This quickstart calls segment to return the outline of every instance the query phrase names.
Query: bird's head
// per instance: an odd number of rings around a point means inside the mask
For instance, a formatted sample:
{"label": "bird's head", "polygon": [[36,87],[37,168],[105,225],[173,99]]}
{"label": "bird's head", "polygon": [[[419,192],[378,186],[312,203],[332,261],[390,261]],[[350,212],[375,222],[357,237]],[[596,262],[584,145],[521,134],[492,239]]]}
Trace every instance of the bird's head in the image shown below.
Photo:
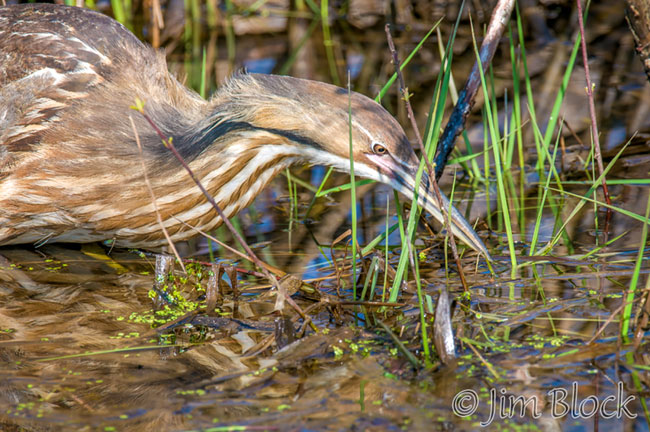
{"label": "bird's head", "polygon": [[[350,172],[350,140],[351,136],[355,175],[375,180],[387,184],[411,199],[417,191],[419,204],[442,223],[443,217],[439,202],[429,185],[427,173],[423,173],[420,185],[416,187],[416,176],[419,166],[419,161],[399,123],[379,104],[363,95],[329,84],[284,76],[253,74],[242,74],[234,77],[221,92],[222,100],[227,101],[228,112],[233,113],[235,120],[250,125],[256,130],[282,136],[307,163],[331,166],[339,171]],[[443,195],[443,206],[451,210],[453,233],[474,249],[489,258],[489,254],[481,240],[469,224]]]}

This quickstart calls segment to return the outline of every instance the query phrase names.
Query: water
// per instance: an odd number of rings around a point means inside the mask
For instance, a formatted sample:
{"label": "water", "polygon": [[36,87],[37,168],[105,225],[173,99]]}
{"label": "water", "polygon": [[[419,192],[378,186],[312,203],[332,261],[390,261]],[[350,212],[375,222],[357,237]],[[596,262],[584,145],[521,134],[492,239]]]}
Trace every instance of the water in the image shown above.
{"label": "water", "polygon": [[[384,305],[393,282],[381,263],[372,304],[351,304],[350,263],[342,260],[350,236],[332,245],[350,226],[350,194],[344,191],[318,200],[306,216],[313,194],[298,186],[298,204],[290,201],[286,178],[279,177],[238,220],[256,253],[266,262],[309,283],[292,296],[317,329],[317,333],[288,305],[276,313],[277,296],[249,264],[219,246],[214,249],[216,262],[239,267],[238,292],[232,292],[232,277],[224,275],[217,290],[211,266],[186,262],[190,274],[156,272],[157,256],[98,245],[50,245],[0,248],[0,430],[203,430],[232,426],[264,430],[478,430],[482,426],[553,430],[585,430],[602,429],[649,430],[641,403],[648,392],[647,293],[637,293],[633,305],[635,323],[630,345],[621,342],[619,318],[634,272],[643,225],[629,215],[614,212],[607,237],[602,232],[605,214],[589,204],[569,220],[580,199],[556,193],[557,217],[547,202],[538,223],[538,175],[528,170],[510,197],[515,235],[518,269],[512,274],[508,246],[494,187],[463,180],[457,187],[454,201],[472,223],[479,217],[478,230],[496,259],[493,273],[469,251],[461,259],[470,291],[465,294],[455,269],[444,262],[444,238],[421,221],[416,242],[427,326],[433,318],[426,296],[434,306],[441,286],[449,291],[458,360],[442,366],[434,354],[432,364],[425,366],[417,288],[410,272],[395,305]],[[332,26],[339,79],[347,66],[353,69],[355,89],[374,96],[389,72],[382,25],[351,33],[339,17]],[[294,45],[288,32],[272,36],[237,35],[235,64],[229,64],[226,40],[206,36],[217,49],[208,79],[210,89],[243,64],[253,71],[277,71],[288,63]],[[612,125],[602,131],[613,148],[605,153],[611,159],[624,137],[632,135],[635,109],[646,102],[640,90],[628,83],[643,82],[639,65],[599,74],[607,79],[599,88],[619,90],[602,116]],[[359,240],[362,246],[385,230],[387,198],[389,225],[398,222],[391,191],[383,185],[358,188]],[[432,72],[439,68],[433,39],[406,72],[420,126],[424,127],[432,92]],[[567,182],[591,177],[588,148],[578,143],[567,133],[557,163],[567,191],[582,197],[589,186]],[[315,32],[298,55],[293,72],[311,70],[310,78],[333,81],[319,32]],[[399,34],[397,44],[407,53],[431,25],[426,19],[435,5],[424,2],[396,17],[415,30]],[[648,195],[647,181],[609,186],[616,206],[643,216]],[[626,180],[647,177],[644,142],[636,142],[626,152],[609,177]],[[561,42],[529,53],[535,89],[544,104],[546,73],[554,59],[547,51],[566,49]],[[579,75],[574,81],[572,128],[588,143],[578,108],[586,104]],[[545,245],[565,222],[568,230],[546,257],[529,257],[535,226],[541,227],[535,252]],[[461,27],[456,55],[460,72],[473,61],[468,26]],[[209,262],[208,242],[199,240],[182,248],[184,254],[199,262]],[[620,416],[612,404],[591,415],[590,396],[602,403],[609,395],[621,403],[633,396]],[[323,168],[294,169],[291,174],[315,186],[324,176]],[[398,229],[389,236],[388,267],[393,270],[399,261],[400,241]],[[604,45],[593,55],[607,59],[611,26],[594,27]],[[172,69],[201,63],[177,50],[169,56]],[[408,123],[394,91],[384,101],[404,125]],[[639,290],[647,285],[649,251],[646,244],[641,256]],[[553,9],[546,22],[560,38],[564,14]],[[560,388],[566,392],[565,401],[583,412],[561,414]],[[482,151],[482,132],[470,127],[470,142]],[[527,164],[535,163],[532,135],[526,141]],[[499,58],[497,79],[510,69],[509,59]],[[384,243],[364,261],[366,268],[374,256],[383,263]],[[522,414],[511,398],[520,397],[530,405]],[[358,293],[366,282],[366,270],[360,264]],[[287,344],[291,330],[299,339],[279,349],[274,338]],[[189,83],[198,83],[196,69],[186,70]],[[336,175],[328,185],[345,184],[346,176]],[[231,236],[222,229],[217,236],[234,246]],[[451,174],[443,179],[443,190],[451,190]],[[480,114],[469,120],[482,130]],[[403,350],[410,352],[419,364],[415,368]],[[498,79],[497,97],[507,98]],[[450,21],[443,25],[444,34],[449,34]],[[218,310],[206,310],[212,301]],[[616,87],[614,77],[626,85]]]}

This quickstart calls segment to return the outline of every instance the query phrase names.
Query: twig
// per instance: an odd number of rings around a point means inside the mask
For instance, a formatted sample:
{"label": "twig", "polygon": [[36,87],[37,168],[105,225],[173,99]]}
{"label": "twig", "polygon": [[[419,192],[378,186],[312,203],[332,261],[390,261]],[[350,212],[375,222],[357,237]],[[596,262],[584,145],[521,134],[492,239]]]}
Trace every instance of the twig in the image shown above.
{"label": "twig", "polygon": [[279,289],[279,285],[276,280],[266,269],[262,263],[235,228],[211,195],[197,178],[192,170],[183,158],[178,152],[171,139],[167,138],[159,128],[145,112],[143,105],[135,107],[143,116],[154,130],[162,141],[163,145],[170,150],[175,157],[187,172],[191,178],[201,191],[204,196],[217,212],[220,217],[235,238],[241,245],[257,266],[263,269],[266,277]]}
{"label": "twig", "polygon": [[[454,259],[457,265],[461,281],[465,291],[469,291],[462,268],[456,245],[455,239],[452,234],[451,214],[443,203],[442,197],[433,168],[427,157],[427,153],[424,147],[422,140],[409,99],[408,89],[406,88],[400,66],[400,62],[390,30],[390,25],[386,24],[385,29],[391,54],[392,54],[394,66],[398,77],[400,92],[402,93],[410,122],[416,136],[416,140],[420,150],[423,159],[427,167],[429,182],[433,187],[435,195],[442,212],[446,217],[445,221],[447,226],[447,235],[449,239]],[[414,259],[412,252],[410,250],[410,258]],[[416,184],[416,189],[420,186]]]}
{"label": "twig", "polygon": [[[579,27],[581,38],[581,49],[586,81],[586,91],[589,103],[589,109],[592,131],[592,135],[594,146],[594,154],[597,164],[599,172],[599,176],[603,174],[604,168],[599,139],[593,92],[593,86],[590,75],[588,61],[582,10],[581,0],[576,0]],[[606,202],[611,207],[611,200],[609,195],[605,175],[602,179],[603,194]],[[611,220],[612,211],[610,207],[607,207],[605,225],[603,230],[606,236],[608,229],[610,220]]]}
{"label": "twig", "polygon": [[377,323],[389,336],[397,346],[398,349],[404,354],[407,359],[415,369],[418,369],[421,365],[417,358],[409,351],[399,338],[381,319],[375,318]]}
{"label": "twig", "polygon": [[[222,242],[213,236],[185,222],[175,216],[171,216],[176,220],[189,228],[195,231],[199,234],[222,247],[227,250],[245,260],[255,263],[250,257],[243,253],[237,250]],[[272,273],[279,277],[283,277],[287,273],[269,264],[262,262],[263,265]]]}
{"label": "twig", "polygon": [[474,346],[472,340],[465,338],[460,339],[468,346],[485,366],[495,379],[500,379],[501,377],[498,372],[494,368],[491,363],[486,360]]}
{"label": "twig", "polygon": [[[453,149],[457,137],[461,132],[474,103],[476,94],[480,86],[479,62],[475,62],[465,85],[458,97],[458,102],[454,108],[439,142],[437,155],[435,159],[436,179],[440,179],[448,158]],[[499,0],[493,11],[486,34],[480,49],[480,58],[484,74],[493,57],[500,39],[508,22],[515,4],[515,0]]]}
{"label": "twig", "polygon": [[[197,178],[189,166],[179,153],[173,144],[171,139],[168,139],[148,115],[144,111],[144,105],[140,100],[136,100],[137,105],[133,108],[141,113],[162,141],[163,145],[168,148],[187,172],[209,202],[217,212],[225,224],[256,265],[260,268],[265,276],[276,289],[279,296],[286,292],[281,286],[277,278],[273,277],[236,229],[235,228],[211,195]],[[290,296],[284,294],[286,300],[301,316],[306,317],[301,309]]]}
{"label": "twig", "polygon": [[140,160],[142,166],[145,183],[149,192],[156,215],[157,221],[164,234],[165,237],[174,255],[178,261],[184,273],[187,274],[185,267],[182,260],[175,247],[175,246],[164,225],[158,208],[156,198],[149,180],[145,162],[139,137],[136,126],[130,114],[129,117],[139,152]]}
{"label": "twig", "polygon": [[623,309],[627,305],[624,301],[615,311],[611,313],[607,320],[600,326],[596,332],[585,345],[586,346],[590,345],[603,333],[606,328],[616,317]]}

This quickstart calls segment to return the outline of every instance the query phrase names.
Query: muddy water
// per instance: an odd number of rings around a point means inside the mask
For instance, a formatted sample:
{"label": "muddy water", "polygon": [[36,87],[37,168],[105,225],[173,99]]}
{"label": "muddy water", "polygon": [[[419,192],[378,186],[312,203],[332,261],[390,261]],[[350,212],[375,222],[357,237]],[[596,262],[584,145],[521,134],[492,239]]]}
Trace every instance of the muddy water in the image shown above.
{"label": "muddy water", "polygon": [[[639,225],[629,224],[630,234],[597,258],[581,258],[596,238],[578,227],[571,235],[576,239],[573,255],[532,263],[511,280],[508,260],[497,260],[495,278],[481,264],[476,272],[471,254],[465,260],[472,301],[462,301],[462,288],[455,274],[446,275],[440,261],[439,238],[424,236],[417,241],[433,247],[420,262],[425,291],[435,299],[440,285],[445,283],[456,302],[452,310],[459,360],[453,365],[414,369],[387,334],[369,319],[385,321],[415,355],[422,355],[415,285],[411,281],[402,293],[399,307],[386,309],[323,306],[309,313],[320,332],[307,329],[303,337],[279,350],[274,342],[266,348],[265,341],[277,331],[278,315],[273,313],[274,298],[262,295],[264,280],[239,275],[240,296],[235,313],[232,293],[225,287],[217,312],[205,312],[205,292],[207,268],[192,265],[186,281],[176,265],[176,287],[185,300],[199,303],[199,314],[188,313],[192,305],[177,303],[156,313],[151,296],[155,257],[103,246],[47,245],[40,248],[2,248],[0,271],[0,397],[2,430],[208,430],[212,427],[239,425],[261,430],[337,430],[353,428],[364,430],[474,430],[480,423],[534,425],[551,430],[590,430],[596,421],[603,427],[643,430],[645,423],[635,380],[645,383],[648,375],[641,368],[646,362],[647,342],[643,336],[635,353],[617,341],[618,322],[607,323],[621,304],[622,290],[630,284]],[[262,213],[274,230],[255,233],[260,254],[274,257],[279,266],[301,261],[305,278],[328,277],[317,284],[322,293],[335,295],[338,285],[331,266],[323,266],[313,239],[299,239],[300,228],[288,233],[286,213],[291,204],[270,202],[271,212]],[[591,415],[590,396],[603,400],[609,396],[633,399],[624,406],[639,419],[628,418],[627,411],[612,419]],[[342,204],[330,204],[320,220],[309,224],[315,232],[341,210]],[[384,218],[371,214],[362,222],[369,234],[383,231]],[[531,401],[525,413],[507,410],[511,396]],[[584,418],[562,415],[563,399],[571,407],[572,395]],[[486,237],[494,254],[504,249],[503,239],[495,232]],[[463,418],[453,414],[454,396],[460,410],[477,403],[474,415]],[[364,200],[384,200],[386,189],[381,186],[365,195]],[[300,291],[294,296],[304,310],[317,303]],[[281,196],[287,183],[276,180],[271,191]],[[396,266],[399,250],[389,252],[389,263]],[[348,221],[343,217],[333,235],[346,229]],[[285,308],[285,316],[296,318],[295,312]],[[332,241],[316,235],[322,245]],[[161,331],[161,322],[174,323]],[[293,324],[298,332],[302,320]]]}
{"label": "muddy water", "polygon": [[[648,396],[648,310],[638,293],[633,307],[636,331],[628,344],[618,338],[624,293],[631,284],[643,226],[629,217],[615,212],[606,237],[601,231],[605,215],[588,205],[566,225],[568,234],[553,249],[550,258],[528,258],[541,190],[531,174],[521,186],[526,198],[521,215],[513,214],[518,264],[526,263],[512,275],[506,238],[497,216],[496,188],[462,180],[454,200],[472,222],[478,218],[478,230],[497,260],[493,274],[469,252],[462,258],[471,295],[466,296],[455,271],[445,272],[441,239],[422,223],[416,243],[424,293],[434,306],[442,285],[450,292],[458,361],[442,367],[435,356],[425,368],[416,286],[411,277],[391,307],[339,305],[333,298],[351,299],[349,268],[331,266],[332,257],[343,257],[343,244],[329,246],[350,227],[350,197],[345,191],[321,199],[305,214],[313,194],[298,186],[298,204],[292,204],[285,177],[278,178],[240,218],[241,226],[260,258],[306,280],[328,301],[319,303],[312,292],[298,291],[293,297],[317,327],[316,333],[289,306],[282,311],[292,324],[273,311],[276,303],[264,280],[240,272],[236,296],[225,276],[216,310],[206,310],[210,268],[192,264],[187,276],[176,265],[173,280],[177,296],[160,303],[154,287],[155,256],[101,245],[53,245],[0,248],[0,430],[134,430],[213,430],[235,426],[258,430],[467,430],[512,428],[554,430],[649,430],[642,404]],[[633,132],[646,129],[650,94],[622,23],[622,10],[603,4],[594,9],[592,77],[602,90],[598,104],[607,164]],[[235,58],[229,60],[224,35],[207,34],[209,88],[214,86],[243,65],[256,72],[278,72],[290,58],[298,40],[289,34],[306,22],[291,19],[288,28],[270,37],[237,33]],[[569,5],[548,6],[542,30],[530,17],[529,66],[538,103],[538,119],[547,116],[558,85],[558,68],[566,64]],[[339,79],[350,66],[356,90],[374,96],[391,71],[381,24],[358,31],[335,19],[332,30]],[[583,81],[580,69],[572,79],[562,115],[579,139],[566,132],[556,166],[566,180],[582,181],[591,177]],[[380,185],[358,188],[361,245],[385,231],[387,198],[389,225],[396,222],[392,192]],[[436,41],[431,40],[406,72],[420,126],[424,127],[439,64]],[[396,39],[402,58],[433,24],[432,10],[455,9],[454,4],[416,2],[415,8],[394,10],[400,32]],[[293,75],[333,82],[320,32],[309,36],[290,70]],[[642,138],[628,148],[609,178],[635,179],[647,177],[647,146]],[[615,205],[643,216],[648,195],[647,183],[610,186]],[[542,215],[539,245],[545,245],[579,202],[575,197],[558,197],[559,217],[547,207]],[[468,20],[463,20],[455,50],[455,80],[460,86],[473,61]],[[497,58],[495,90],[499,99],[511,99],[510,60],[502,55]],[[201,63],[177,49],[169,51],[171,69],[182,71],[195,86],[197,74],[182,67]],[[475,114],[467,128],[471,145],[480,150],[483,142],[480,113]],[[206,240],[184,247],[185,255],[202,262],[209,261]],[[325,173],[317,168],[292,170],[292,175],[316,186]],[[389,236],[388,264],[397,267],[400,244],[398,230]],[[408,122],[394,90],[383,102],[406,126]],[[217,247],[216,260],[250,270],[251,266]],[[649,252],[645,244],[638,287],[647,289]],[[536,163],[531,132],[525,142],[527,165]],[[421,364],[415,368],[379,320]],[[380,268],[374,301],[383,301],[384,273]],[[587,187],[567,184],[566,190],[583,196]],[[622,235],[619,240],[589,256],[596,246]],[[443,23],[443,34],[448,36],[452,21]],[[443,180],[444,190],[450,190],[451,174]],[[346,183],[344,177],[335,177],[330,185]],[[527,402],[523,413],[513,398]],[[543,40],[544,31],[551,31],[554,40]],[[359,291],[365,282],[365,270],[360,274]]]}

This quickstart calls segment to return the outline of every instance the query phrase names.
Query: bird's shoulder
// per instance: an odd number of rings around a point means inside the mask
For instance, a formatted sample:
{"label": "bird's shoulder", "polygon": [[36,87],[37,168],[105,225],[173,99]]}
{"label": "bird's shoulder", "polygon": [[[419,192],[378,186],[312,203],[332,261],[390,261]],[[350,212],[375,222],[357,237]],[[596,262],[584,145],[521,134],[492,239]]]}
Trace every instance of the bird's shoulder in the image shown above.
{"label": "bird's shoulder", "polygon": [[24,4],[0,7],[0,86],[23,78],[44,69],[49,69],[60,74],[79,73],[94,74],[106,79],[111,72],[116,72],[122,62],[130,62],[134,58],[154,56],[154,53],[118,22],[102,14],[83,8],[44,4]]}
{"label": "bird's shoulder", "polygon": [[[24,4],[0,7],[0,180],[9,174],[22,158],[39,147],[44,141],[63,142],[71,141],[87,127],[114,117],[116,112],[128,112],[133,101],[124,97],[119,92],[129,93],[128,85],[150,79],[165,83],[170,80],[164,61],[151,48],[146,46],[118,22],[104,15],[82,8],[40,4]],[[161,89],[157,92],[166,95],[167,85],[150,86]]]}

